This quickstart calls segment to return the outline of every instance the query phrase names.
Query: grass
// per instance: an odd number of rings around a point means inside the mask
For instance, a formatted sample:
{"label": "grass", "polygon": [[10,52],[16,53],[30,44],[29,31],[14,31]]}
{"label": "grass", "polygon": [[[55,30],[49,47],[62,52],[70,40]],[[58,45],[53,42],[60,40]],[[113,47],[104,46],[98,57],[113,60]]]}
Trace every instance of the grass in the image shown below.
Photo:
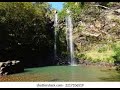
{"label": "grass", "polygon": [[115,54],[116,53],[112,50],[107,50],[103,52],[98,52],[98,50],[89,50],[91,51],[87,51],[85,54],[86,59],[90,60],[94,62],[98,62],[99,61],[113,63],[114,62],[114,58],[113,57]]}
{"label": "grass", "polygon": [[80,59],[91,60],[89,61],[96,62],[103,62],[114,63],[116,61],[120,61],[120,41],[117,41],[113,43],[99,44],[97,44],[93,46],[93,44],[87,51],[81,52],[76,52],[76,57]]}

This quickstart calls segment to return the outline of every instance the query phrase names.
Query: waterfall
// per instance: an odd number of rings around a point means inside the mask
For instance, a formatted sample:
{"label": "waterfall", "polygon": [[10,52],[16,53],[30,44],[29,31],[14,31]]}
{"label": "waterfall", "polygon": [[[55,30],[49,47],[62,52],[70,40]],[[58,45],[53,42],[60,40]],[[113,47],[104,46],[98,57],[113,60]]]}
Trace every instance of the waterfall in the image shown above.
{"label": "waterfall", "polygon": [[58,18],[57,11],[55,11],[54,26],[55,27],[54,34],[54,60],[56,60],[57,56],[57,50],[56,41],[57,35],[58,23]]}
{"label": "waterfall", "polygon": [[[69,54],[68,55],[68,59],[70,63],[71,66],[76,66],[76,62],[74,56],[74,51],[73,38],[73,28],[72,19],[70,13],[69,9],[68,11],[67,9],[68,16],[66,18],[66,35],[67,47],[67,51]],[[57,53],[56,40],[57,36],[58,24],[58,15],[56,11],[55,10],[54,24],[55,29],[54,32],[54,59],[55,61],[57,57]]]}
{"label": "waterfall", "polygon": [[[69,36],[68,32],[69,34],[68,29],[68,21],[66,17],[66,36],[67,48],[67,54],[69,51],[69,37],[68,34]],[[70,58],[68,55],[68,60]]]}
{"label": "waterfall", "polygon": [[67,44],[67,48],[69,53],[69,57],[70,65],[72,66],[76,66],[76,64],[74,56],[74,51],[73,38],[73,28],[72,19],[70,13],[70,12],[71,11],[67,10],[68,15],[66,19],[66,34]]}

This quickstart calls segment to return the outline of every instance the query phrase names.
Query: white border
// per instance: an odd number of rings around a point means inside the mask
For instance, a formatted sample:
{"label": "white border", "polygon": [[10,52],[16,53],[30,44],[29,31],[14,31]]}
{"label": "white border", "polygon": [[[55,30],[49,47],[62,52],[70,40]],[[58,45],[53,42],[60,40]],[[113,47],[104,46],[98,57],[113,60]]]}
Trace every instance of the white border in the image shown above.
{"label": "white border", "polygon": [[120,82],[0,82],[0,88],[120,88]]}

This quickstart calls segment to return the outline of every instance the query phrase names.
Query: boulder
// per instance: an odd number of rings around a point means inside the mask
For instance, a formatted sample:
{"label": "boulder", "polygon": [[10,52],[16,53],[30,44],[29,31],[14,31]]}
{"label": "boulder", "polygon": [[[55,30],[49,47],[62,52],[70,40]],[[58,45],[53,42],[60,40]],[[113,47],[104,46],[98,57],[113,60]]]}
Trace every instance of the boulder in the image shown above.
{"label": "boulder", "polygon": [[18,73],[25,71],[24,70],[23,62],[22,64],[19,60],[15,60],[11,61],[10,60],[6,62],[0,62],[0,75],[3,76],[1,75],[6,75]]}
{"label": "boulder", "polygon": [[11,61],[7,61],[5,64],[8,66],[11,66],[12,64],[12,62]]}
{"label": "boulder", "polygon": [[12,62],[12,65],[15,65],[16,63],[16,61],[14,59]]}
{"label": "boulder", "polygon": [[0,62],[0,67],[4,67],[5,65],[5,63],[4,62]]}
{"label": "boulder", "polygon": [[14,69],[16,73],[19,73],[24,71],[24,67],[22,63],[20,61],[16,61],[14,67],[13,65],[13,69]]}

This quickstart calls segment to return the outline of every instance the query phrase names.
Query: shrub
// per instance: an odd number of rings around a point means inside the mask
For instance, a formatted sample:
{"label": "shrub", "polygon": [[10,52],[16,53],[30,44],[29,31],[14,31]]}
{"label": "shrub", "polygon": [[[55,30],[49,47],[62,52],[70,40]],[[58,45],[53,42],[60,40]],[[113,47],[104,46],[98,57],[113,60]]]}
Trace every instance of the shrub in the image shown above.
{"label": "shrub", "polygon": [[115,56],[113,57],[115,60],[116,61],[120,61],[120,42],[116,42],[118,43],[115,43],[113,49],[115,53]]}
{"label": "shrub", "polygon": [[[99,61],[103,62],[106,62],[113,63],[115,59],[112,57],[115,56],[115,52],[111,49],[111,50],[105,48],[102,50],[103,49],[98,50],[96,49],[88,51],[85,53],[85,56],[87,60],[90,60],[94,62],[101,62]],[[101,50],[101,51],[100,52],[100,50]]]}

